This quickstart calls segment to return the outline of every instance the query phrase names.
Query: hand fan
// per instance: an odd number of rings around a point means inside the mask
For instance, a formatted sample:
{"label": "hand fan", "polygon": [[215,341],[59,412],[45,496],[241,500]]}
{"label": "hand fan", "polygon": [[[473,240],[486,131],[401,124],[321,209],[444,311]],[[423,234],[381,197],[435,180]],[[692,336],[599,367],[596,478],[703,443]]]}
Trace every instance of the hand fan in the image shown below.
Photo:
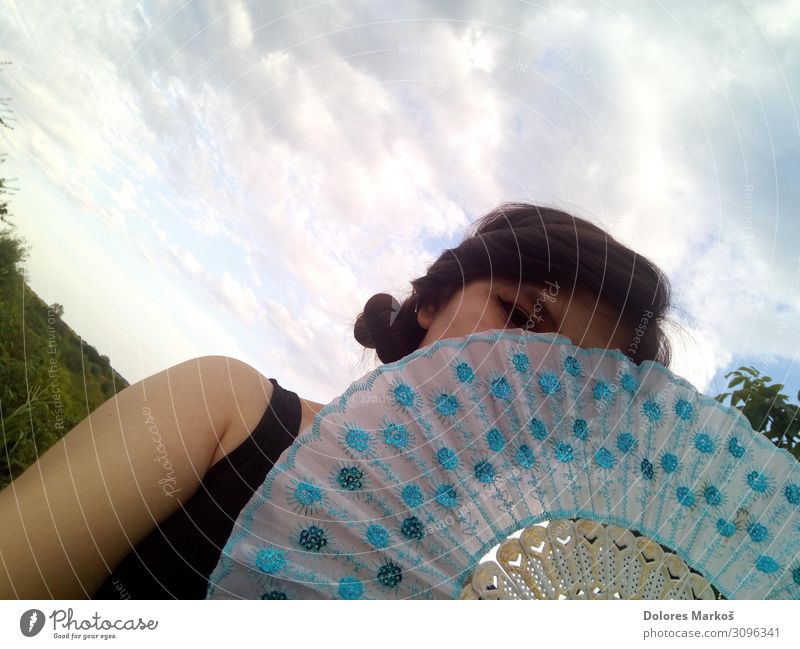
{"label": "hand fan", "polygon": [[690,570],[683,560],[647,537],[634,535],[630,530],[585,519],[552,521],[546,526],[538,524],[525,528],[519,538],[509,538],[498,547],[496,561],[483,560],[461,592],[462,599],[716,599],[713,588],[701,575]]}
{"label": "hand fan", "polygon": [[318,413],[311,426],[298,436],[241,512],[209,582],[208,598],[456,599],[484,554],[510,534],[539,521],[580,518],[636,531],[671,549],[728,598],[800,598],[800,463],[755,430],[740,412],[696,391],[689,382],[652,360],[637,365],[617,350],[579,348],[565,335],[492,330],[457,338],[443,339],[368,373]]}

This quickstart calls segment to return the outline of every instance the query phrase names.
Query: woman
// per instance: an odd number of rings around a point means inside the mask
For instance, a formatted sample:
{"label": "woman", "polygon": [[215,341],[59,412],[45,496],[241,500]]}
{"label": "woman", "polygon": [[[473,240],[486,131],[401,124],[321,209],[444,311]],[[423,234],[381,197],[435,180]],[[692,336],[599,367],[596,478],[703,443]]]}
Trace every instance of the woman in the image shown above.
{"label": "woman", "polygon": [[[299,431],[307,427],[323,405],[299,398],[238,360],[215,356],[188,361],[126,388],[73,429],[0,495],[2,569],[0,573],[0,596],[21,598],[66,597],[204,598],[210,573],[238,515],[273,464]],[[399,307],[388,294],[373,295],[355,322],[354,334],[359,344],[375,349],[381,362],[392,362],[438,340],[490,329],[515,328],[563,334],[579,346],[618,349],[636,361],[654,360],[668,366],[671,352],[663,330],[670,301],[669,281],[659,269],[591,223],[556,209],[508,202],[479,219],[459,247],[445,251],[423,276],[412,281],[413,292]]]}

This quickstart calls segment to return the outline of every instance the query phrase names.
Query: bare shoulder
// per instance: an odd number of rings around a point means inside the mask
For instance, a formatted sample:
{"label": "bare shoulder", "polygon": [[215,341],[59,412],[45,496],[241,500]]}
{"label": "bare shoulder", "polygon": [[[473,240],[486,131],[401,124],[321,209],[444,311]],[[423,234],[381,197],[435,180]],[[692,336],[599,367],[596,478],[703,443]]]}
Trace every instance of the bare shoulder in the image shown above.
{"label": "bare shoulder", "polygon": [[[223,390],[223,399],[228,410],[228,424],[212,459],[212,466],[234,450],[247,439],[260,421],[270,404],[274,388],[271,380],[244,362],[229,358],[224,361],[217,360],[219,372],[223,370],[228,373],[229,383]],[[311,425],[315,416],[325,405],[299,396],[301,408],[301,420],[298,433]]]}
{"label": "bare shoulder", "polygon": [[211,462],[212,466],[240,445],[252,432],[269,406],[274,389],[271,381],[260,372],[245,362],[233,358],[221,357],[209,357],[208,365],[217,375],[217,393],[222,408],[226,413],[227,424]]}

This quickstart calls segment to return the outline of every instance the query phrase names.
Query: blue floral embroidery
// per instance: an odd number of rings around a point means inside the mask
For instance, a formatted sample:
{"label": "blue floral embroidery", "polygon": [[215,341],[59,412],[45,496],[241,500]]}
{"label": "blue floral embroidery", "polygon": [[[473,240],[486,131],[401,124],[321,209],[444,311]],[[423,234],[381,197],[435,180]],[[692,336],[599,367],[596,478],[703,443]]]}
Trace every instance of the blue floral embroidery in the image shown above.
{"label": "blue floral embroidery", "polygon": [[613,453],[604,447],[600,447],[595,453],[595,462],[601,467],[605,469],[612,469],[616,464],[616,460]]}
{"label": "blue floral embroidery", "polygon": [[587,422],[583,419],[576,419],[573,425],[573,431],[576,438],[584,442],[588,437],[588,427]]}
{"label": "blue floral embroidery", "polygon": [[520,466],[525,469],[531,469],[535,464],[535,455],[533,450],[526,445],[521,445],[516,452],[515,459]]}
{"label": "blue floral embroidery", "polygon": [[642,409],[643,413],[649,420],[653,421],[657,421],[661,419],[662,415],[661,407],[655,400],[651,399],[647,399],[643,402]]}
{"label": "blue floral embroidery", "polygon": [[276,590],[273,590],[268,592],[261,595],[260,600],[288,600],[287,596],[285,592]]}
{"label": "blue floral embroidery", "polygon": [[[495,417],[494,403],[474,414],[473,425],[460,426],[449,438],[439,436],[431,415],[451,413],[455,404],[446,397],[457,394],[459,411],[490,396],[484,391],[469,388],[464,397],[452,387],[440,397],[438,414],[429,390],[413,388],[414,380],[385,389],[386,382],[372,383],[374,376],[357,384],[337,403],[327,429],[316,426],[314,433],[297,445],[301,447],[336,431],[337,437],[328,440],[325,470],[315,474],[323,480],[321,489],[308,478],[309,456],[316,448],[308,446],[305,457],[295,449],[263,491],[261,510],[269,510],[269,497],[286,510],[320,505],[300,527],[281,531],[282,540],[271,546],[256,535],[258,527],[247,528],[256,518],[245,519],[246,537],[235,538],[240,560],[254,572],[280,571],[282,580],[303,580],[313,574],[325,575],[326,581],[313,579],[309,588],[333,596],[337,591],[342,598],[375,596],[381,586],[407,588],[395,594],[403,598],[429,594],[424,590],[427,576],[444,585],[450,570],[444,564],[422,568],[416,560],[421,552],[440,552],[443,537],[415,549],[409,539],[425,542],[446,509],[455,518],[454,508],[485,496],[500,503],[483,502],[483,516],[506,504],[493,484],[479,490],[486,493],[476,495],[471,473],[483,483],[499,482],[508,469],[513,489],[502,496],[507,500],[522,497],[516,518],[530,517],[551,504],[589,512],[601,518],[613,506],[621,521],[634,528],[640,509],[646,508],[651,520],[671,523],[661,526],[662,542],[674,542],[700,568],[718,564],[717,559],[732,555],[731,569],[718,574],[720,590],[736,595],[757,591],[772,596],[792,593],[793,583],[800,583],[800,567],[782,541],[788,532],[799,533],[800,480],[782,456],[777,468],[769,459],[770,455],[759,435],[751,435],[744,426],[732,430],[715,421],[714,428],[699,431],[680,422],[697,419],[699,407],[705,412],[715,406],[699,394],[696,403],[684,394],[684,399],[663,399],[655,388],[666,380],[654,381],[654,392],[630,399],[634,410],[615,413],[625,417],[592,419],[589,412],[593,407],[592,400],[584,391],[594,376],[580,383],[569,380],[571,364],[564,362],[568,382],[562,385],[565,399],[548,400],[542,422],[530,419],[531,413],[523,414],[542,383],[532,355],[528,362],[528,377],[518,377],[513,369],[514,359],[510,354],[506,358],[508,391],[518,409],[501,413],[506,419]],[[395,413],[403,403],[421,405],[412,395],[425,398],[425,412],[417,412],[413,429],[408,422],[405,441],[395,428],[395,447],[413,448],[419,440],[429,442],[415,450],[392,458],[383,443],[384,427],[391,421],[403,422],[393,414],[378,427],[364,429],[347,420],[347,398],[355,415],[356,395],[370,390],[397,398]],[[628,486],[638,473],[654,481],[665,477],[664,484],[632,498],[630,490],[624,503],[615,502],[614,493]],[[250,585],[252,596],[287,596],[281,586],[266,585],[257,574]],[[595,398],[628,396],[618,393],[620,378],[613,381],[606,375],[602,383],[594,383]],[[543,465],[548,458],[547,473],[520,477],[522,468],[532,468],[535,459]],[[416,484],[402,484],[409,471],[395,470],[401,462],[419,478]],[[396,544],[388,564],[389,555],[373,563],[372,552],[386,550]],[[491,529],[485,539],[472,535],[475,548],[503,530]],[[358,535],[357,546],[351,545],[354,536],[340,537],[334,531],[345,528]],[[553,490],[566,486],[558,503],[546,500]],[[316,568],[336,559],[340,569],[325,572]],[[769,502],[751,505],[758,495],[769,494],[778,496]],[[665,374],[665,379],[689,391],[686,382]],[[220,573],[228,584],[232,554]],[[392,521],[386,528],[379,525],[369,526],[368,516],[373,520]],[[523,429],[522,440],[511,439],[529,423],[532,437]],[[444,563],[455,569],[463,563],[454,557]],[[367,494],[337,492],[336,486],[352,491],[369,490]],[[347,512],[367,513],[363,518],[347,518]],[[649,401],[650,410],[635,411],[643,401]],[[469,451],[461,463],[454,449]],[[723,456],[707,466],[707,461],[719,450]],[[465,481],[473,483],[468,494],[460,490]],[[319,525],[319,521],[336,520],[337,526]],[[347,454],[348,460],[338,462],[336,452]],[[387,486],[390,493],[378,493],[379,484]],[[492,385],[496,389],[504,380],[501,374]],[[748,464],[742,465],[738,457],[750,456]],[[258,514],[258,509],[250,508],[244,515]],[[420,509],[402,511],[403,504]],[[636,385],[632,376],[622,377],[623,388],[627,378]],[[502,458],[488,451],[509,453]],[[444,468],[457,470],[443,477]],[[408,579],[408,570],[416,571],[413,579]],[[619,425],[631,432],[617,433]],[[727,411],[727,423],[736,423]],[[559,469],[561,462],[576,463]],[[548,429],[550,422],[562,432]],[[449,537],[455,531],[447,529],[444,535]],[[277,549],[287,545],[286,555]],[[301,548],[308,553],[298,559]],[[563,429],[572,421],[572,431]],[[716,538],[709,544],[707,533]],[[277,494],[272,483],[283,491]],[[675,472],[681,480],[674,484]],[[538,384],[527,379],[536,376]],[[324,506],[330,494],[330,507]],[[519,392],[524,399],[513,399]],[[380,483],[372,485],[374,475]],[[558,379],[552,374],[553,387]]]}
{"label": "blue floral embroidery", "polygon": [[363,585],[361,581],[351,576],[345,576],[339,581],[338,592],[340,597],[345,600],[356,600],[361,598],[363,594]]}
{"label": "blue floral embroidery", "polygon": [[539,383],[542,390],[545,394],[553,394],[561,389],[560,381],[556,375],[550,372],[542,374],[539,378]]}
{"label": "blue floral embroidery", "polygon": [[490,449],[497,452],[502,451],[505,446],[505,440],[500,430],[496,428],[491,428],[486,434],[487,443]]}
{"label": "blue floral embroidery", "polygon": [[547,438],[547,429],[545,425],[540,419],[532,418],[529,425],[532,434],[535,439],[542,441]]}
{"label": "blue floral embroidery", "polygon": [[581,373],[581,366],[578,360],[572,355],[569,355],[565,357],[563,364],[567,372],[574,377],[578,377]]}
{"label": "blue floral embroidery", "polygon": [[694,409],[691,403],[683,399],[678,399],[675,404],[674,409],[679,418],[683,420],[690,420],[694,413]]}
{"label": "blue floral embroidery", "polygon": [[747,474],[746,479],[748,485],[752,490],[762,494],[767,492],[769,488],[768,478],[762,473],[756,471],[752,471]]}
{"label": "blue floral embroidery", "polygon": [[389,561],[378,569],[377,578],[379,583],[386,587],[392,588],[398,586],[402,580],[402,570],[399,565]]}
{"label": "blue floral embroidery", "polygon": [[389,543],[389,533],[385,528],[377,524],[372,524],[367,528],[366,535],[367,541],[377,549],[382,549],[387,547]]}
{"label": "blue floral embroidery", "polygon": [[695,435],[694,441],[694,445],[697,450],[701,452],[706,454],[710,454],[714,452],[714,443],[712,439],[708,434],[704,433],[699,433]]}
{"label": "blue floral embroidery", "polygon": [[347,430],[346,437],[347,445],[353,450],[360,452],[368,451],[371,438],[369,433],[362,428],[356,427]]}
{"label": "blue floral embroidery", "polygon": [[423,501],[423,495],[421,489],[415,485],[408,485],[402,489],[402,499],[408,506],[413,508],[422,505]]}
{"label": "blue floral embroidery", "polygon": [[569,444],[565,442],[557,442],[555,449],[555,458],[564,463],[568,463],[574,461],[574,452],[573,447]]}
{"label": "blue floral embroidery", "polygon": [[755,522],[748,525],[747,530],[751,538],[755,542],[763,542],[767,538],[768,534],[767,528],[763,525]]}
{"label": "blue floral embroidery", "polygon": [[635,379],[632,375],[625,373],[621,378],[621,384],[624,389],[630,393],[635,393],[637,389],[637,383]]}
{"label": "blue floral embroidery", "polygon": [[695,502],[695,494],[688,488],[684,486],[677,488],[676,492],[677,498],[680,503],[685,506],[690,507],[694,506]]}
{"label": "blue floral embroidery", "polygon": [[512,358],[512,362],[516,370],[521,373],[525,373],[529,368],[529,359],[527,355],[523,353],[515,353]]}
{"label": "blue floral embroidery", "polygon": [[406,384],[401,383],[394,388],[395,399],[403,406],[407,408],[413,407],[416,395],[413,389]]}
{"label": "blue floral embroidery", "polygon": [[453,470],[457,468],[458,464],[458,457],[454,450],[444,446],[437,451],[437,460],[444,469],[449,470]]}
{"label": "blue floral embroidery", "polygon": [[722,536],[726,537],[730,537],[734,535],[736,531],[736,523],[721,518],[716,522],[716,527],[718,531]]}
{"label": "blue floral embroidery", "polygon": [[718,506],[722,504],[723,500],[723,496],[719,489],[713,485],[709,485],[704,488],[703,493],[704,498],[709,505],[714,506]]}
{"label": "blue floral embroidery", "polygon": [[258,553],[255,562],[256,567],[263,572],[272,574],[284,568],[286,564],[285,551],[275,548],[270,547],[261,549]]}
{"label": "blue floral embroidery", "polygon": [[762,572],[769,574],[775,572],[780,569],[780,565],[771,557],[766,555],[763,555],[758,558],[756,562],[755,567]]}
{"label": "blue floral embroidery", "polygon": [[401,424],[391,423],[383,429],[383,433],[386,444],[395,448],[402,449],[407,448],[409,444],[409,434],[407,429]]}
{"label": "blue floral embroidery", "polygon": [[511,389],[507,380],[502,376],[491,380],[490,385],[490,392],[494,397],[505,400],[509,398],[511,394]]}
{"label": "blue floral embroidery", "polygon": [[474,468],[474,475],[481,483],[490,483],[494,481],[495,475],[494,467],[487,461],[479,461]]}
{"label": "blue floral embroidery", "polygon": [[301,531],[299,539],[299,545],[309,551],[317,552],[326,546],[328,542],[324,530],[317,526],[313,525],[308,528]]}
{"label": "blue floral embroidery", "polygon": [[401,531],[404,536],[410,540],[421,540],[423,537],[425,532],[423,524],[416,516],[405,518],[401,526]]}
{"label": "blue floral embroidery", "polygon": [[617,447],[622,453],[626,453],[630,452],[635,449],[638,444],[638,440],[629,432],[623,432],[618,434],[617,441]]}
{"label": "blue floral embroidery", "polygon": [[437,502],[442,506],[448,508],[453,508],[457,506],[458,502],[458,498],[456,490],[454,486],[447,484],[442,484],[437,488],[435,497]]}
{"label": "blue floral embroidery", "polygon": [[784,490],[784,493],[787,499],[791,504],[796,505],[800,504],[800,486],[793,484],[787,484]]}
{"label": "blue floral embroidery", "polygon": [[455,369],[458,380],[463,383],[469,383],[473,381],[475,377],[474,372],[469,364],[465,362],[462,362],[457,365]]}
{"label": "blue floral embroidery", "polygon": [[679,463],[677,456],[671,453],[665,453],[661,459],[661,468],[667,473],[673,473],[678,469]]}
{"label": "blue floral embroidery", "polygon": [[344,467],[340,469],[337,479],[339,485],[344,489],[350,491],[360,490],[363,486],[363,481],[364,475],[362,470],[354,466],[352,467]]}
{"label": "blue floral embroidery", "polygon": [[599,380],[595,382],[592,390],[594,399],[599,401],[600,400],[606,400],[612,398],[612,392],[608,385],[605,381]]}
{"label": "blue floral embroidery", "polygon": [[731,454],[738,459],[742,458],[745,452],[745,448],[739,444],[738,438],[733,437],[729,440],[728,449]]}
{"label": "blue floral embroidery", "polygon": [[436,408],[443,416],[452,416],[456,414],[460,405],[455,396],[444,393],[436,397]]}
{"label": "blue floral embroidery", "polygon": [[296,486],[294,492],[294,497],[300,504],[308,506],[312,505],[318,502],[322,499],[322,494],[320,488],[308,482],[299,482]]}

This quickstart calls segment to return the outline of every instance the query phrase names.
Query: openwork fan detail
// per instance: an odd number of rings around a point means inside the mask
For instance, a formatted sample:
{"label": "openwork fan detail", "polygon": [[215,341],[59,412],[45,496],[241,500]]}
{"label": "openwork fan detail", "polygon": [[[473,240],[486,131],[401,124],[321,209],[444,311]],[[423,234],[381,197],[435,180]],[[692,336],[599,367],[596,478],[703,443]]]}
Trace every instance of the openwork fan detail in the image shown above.
{"label": "openwork fan detail", "polygon": [[[698,392],[689,382],[652,360],[637,365],[617,350],[579,348],[563,335],[493,330],[460,338],[444,339],[367,374],[321,411],[284,454],[240,514],[209,582],[209,598],[459,598],[464,582],[487,552],[515,531],[536,523],[580,518],[638,532],[656,543],[630,542],[614,554],[598,552],[610,531],[591,544],[582,526],[573,538],[585,538],[571,555],[556,552],[540,562],[538,580],[510,574],[511,586],[550,596],[587,594],[588,584],[561,584],[555,577],[583,572],[606,580],[612,569],[602,562],[623,561],[623,580],[603,583],[606,590],[626,592],[661,544],[710,582],[725,598],[800,598],[800,463],[751,427],[742,413]],[[674,587],[676,595],[705,592],[669,557],[666,570],[647,573],[642,597]],[[679,573],[687,581],[673,583]]]}
{"label": "openwork fan detail", "polygon": [[509,538],[497,548],[497,562],[490,560],[480,563],[461,593],[460,599],[714,599],[713,589],[703,576],[691,571],[683,560],[674,554],[664,551],[658,543],[617,526],[610,526],[584,519],[551,521],[547,527],[533,525],[526,528],[518,538]]}

